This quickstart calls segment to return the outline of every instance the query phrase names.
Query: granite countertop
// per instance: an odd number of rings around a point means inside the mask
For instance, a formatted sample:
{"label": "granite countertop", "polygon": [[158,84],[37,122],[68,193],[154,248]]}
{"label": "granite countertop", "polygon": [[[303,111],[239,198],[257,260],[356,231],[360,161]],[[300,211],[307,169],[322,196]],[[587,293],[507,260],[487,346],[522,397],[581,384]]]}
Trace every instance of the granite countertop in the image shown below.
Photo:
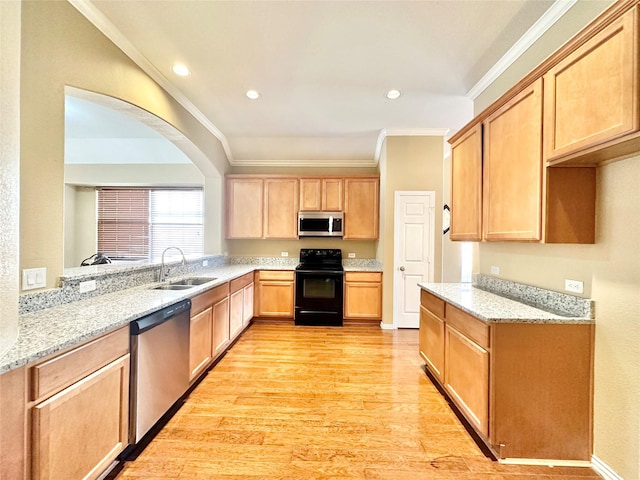
{"label": "granite countertop", "polygon": [[[69,303],[31,313],[19,315],[19,335],[16,343],[4,356],[0,357],[0,374],[37,360],[54,353],[97,337],[123,326],[138,318],[217,286],[255,270],[269,268],[269,266],[245,265],[234,264],[201,271],[187,276],[211,277],[213,281],[185,290],[154,290],[158,283],[144,285]],[[171,282],[181,278],[170,278]]]}
{"label": "granite countertop", "polygon": [[488,323],[544,323],[589,324],[594,323],[593,318],[585,316],[574,316],[558,314],[546,309],[536,307],[483,290],[467,283],[419,283],[418,286],[466,312]]}

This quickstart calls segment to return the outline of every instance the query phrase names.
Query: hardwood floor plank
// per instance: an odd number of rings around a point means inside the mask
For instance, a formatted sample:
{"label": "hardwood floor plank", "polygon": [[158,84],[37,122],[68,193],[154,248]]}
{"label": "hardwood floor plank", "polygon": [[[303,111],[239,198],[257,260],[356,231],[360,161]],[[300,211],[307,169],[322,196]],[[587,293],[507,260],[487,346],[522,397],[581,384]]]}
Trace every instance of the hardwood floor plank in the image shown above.
{"label": "hardwood floor plank", "polygon": [[193,391],[183,406],[135,461],[126,464],[118,479],[299,480],[432,480],[584,480],[598,477],[592,469],[503,465],[485,457],[422,370],[422,361],[418,354],[418,332],[414,330],[383,331],[378,326],[302,327],[285,324],[258,323],[251,326],[227,354]]}

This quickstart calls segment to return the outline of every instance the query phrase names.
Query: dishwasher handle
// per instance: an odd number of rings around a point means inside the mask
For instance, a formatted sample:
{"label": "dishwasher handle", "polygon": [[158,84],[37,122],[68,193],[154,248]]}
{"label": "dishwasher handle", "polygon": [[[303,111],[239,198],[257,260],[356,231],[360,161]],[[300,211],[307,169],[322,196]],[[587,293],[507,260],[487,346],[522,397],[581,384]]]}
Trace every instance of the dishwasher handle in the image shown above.
{"label": "dishwasher handle", "polygon": [[130,331],[131,335],[139,335],[172,318],[185,312],[189,312],[191,307],[191,299],[186,299],[162,309],[149,315],[133,321],[130,324]]}

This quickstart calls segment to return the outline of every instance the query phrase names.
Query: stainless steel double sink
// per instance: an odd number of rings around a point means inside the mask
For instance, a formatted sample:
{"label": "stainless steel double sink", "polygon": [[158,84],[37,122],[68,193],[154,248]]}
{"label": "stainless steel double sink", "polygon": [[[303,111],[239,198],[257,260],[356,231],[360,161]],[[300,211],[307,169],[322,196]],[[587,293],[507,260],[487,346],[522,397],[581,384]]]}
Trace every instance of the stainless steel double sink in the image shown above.
{"label": "stainless steel double sink", "polygon": [[184,290],[188,289],[207,283],[217,280],[217,277],[189,277],[178,281],[172,282],[155,287],[152,289],[167,290]]}

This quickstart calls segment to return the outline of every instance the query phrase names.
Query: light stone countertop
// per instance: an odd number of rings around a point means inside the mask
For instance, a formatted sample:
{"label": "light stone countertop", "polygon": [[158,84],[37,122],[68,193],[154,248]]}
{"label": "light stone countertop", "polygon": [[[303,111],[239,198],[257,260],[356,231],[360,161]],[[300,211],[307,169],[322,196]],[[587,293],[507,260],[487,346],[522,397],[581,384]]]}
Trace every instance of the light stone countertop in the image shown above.
{"label": "light stone countertop", "polygon": [[[0,374],[37,360],[46,356],[105,334],[129,323],[134,320],[231,280],[258,269],[269,269],[271,266],[245,265],[235,264],[200,271],[187,276],[212,277],[212,282],[184,290],[154,290],[158,283],[144,285],[65,304],[31,313],[19,315],[19,335],[16,343],[4,356],[0,357]],[[169,280],[170,282],[181,279],[177,277]]]}
{"label": "light stone countertop", "polygon": [[419,283],[418,286],[479,319],[489,323],[535,323],[590,324],[595,323],[593,319],[589,317],[569,316],[561,315],[528,305],[475,287],[468,283]]}
{"label": "light stone countertop", "polygon": [[[205,270],[200,270],[185,276],[212,277],[212,282],[184,290],[154,290],[160,283],[154,283],[138,286],[96,296],[20,315],[19,320],[19,336],[14,346],[0,358],[0,374],[103,335],[118,328],[128,325],[132,321],[184,299],[192,297],[209,289],[256,270],[294,270],[298,262],[297,259],[241,258],[247,263],[233,263]],[[358,260],[346,266],[344,271],[382,271],[381,263],[364,260]],[[85,267],[71,271],[73,278],[94,277],[111,269]],[[134,265],[129,268],[118,266],[118,272],[132,272],[147,265]],[[183,277],[169,278],[170,283]]]}

